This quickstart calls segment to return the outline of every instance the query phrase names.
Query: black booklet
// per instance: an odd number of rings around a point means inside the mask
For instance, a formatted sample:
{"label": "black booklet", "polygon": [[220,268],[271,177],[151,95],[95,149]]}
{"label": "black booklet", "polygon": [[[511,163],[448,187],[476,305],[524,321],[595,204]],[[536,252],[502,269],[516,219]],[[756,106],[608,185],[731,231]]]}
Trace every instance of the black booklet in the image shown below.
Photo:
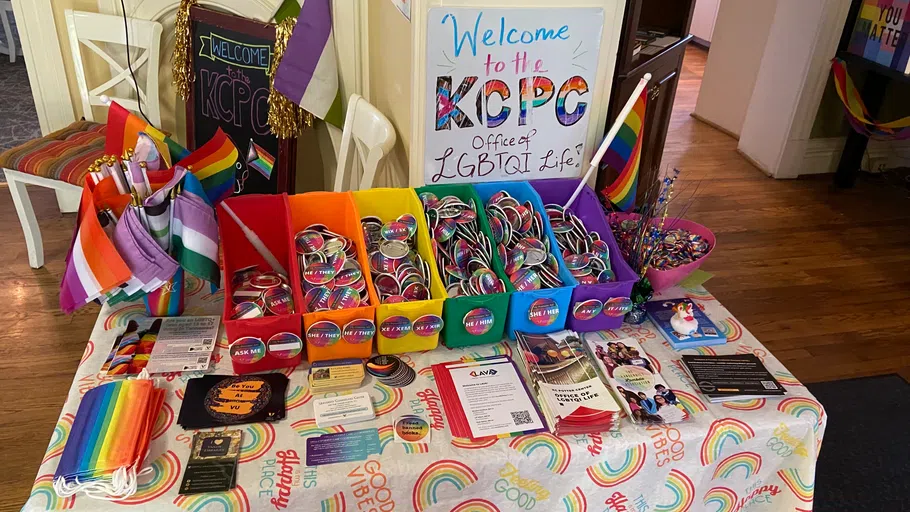
{"label": "black booklet", "polygon": [[683,355],[682,360],[687,370],[701,391],[712,403],[725,401],[772,397],[784,395],[786,391],[768,371],[756,355],[750,354],[703,356],[697,355]]}

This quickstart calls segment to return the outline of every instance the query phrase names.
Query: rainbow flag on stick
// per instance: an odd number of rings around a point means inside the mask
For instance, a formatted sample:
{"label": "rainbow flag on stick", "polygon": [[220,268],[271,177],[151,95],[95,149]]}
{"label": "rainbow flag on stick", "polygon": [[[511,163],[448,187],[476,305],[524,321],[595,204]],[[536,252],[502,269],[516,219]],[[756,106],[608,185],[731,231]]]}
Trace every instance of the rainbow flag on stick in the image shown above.
{"label": "rainbow flag on stick", "polygon": [[643,123],[646,109],[647,91],[643,88],[607,150],[602,161],[605,165],[619,171],[619,175],[613,183],[602,190],[603,195],[613,204],[622,211],[629,211],[634,209],[641,154],[641,147],[643,136]]}
{"label": "rainbow flag on stick", "polygon": [[192,173],[199,179],[210,203],[214,205],[232,195],[235,181],[235,171],[239,156],[238,150],[224,131],[220,127],[213,137],[201,147],[177,163],[178,166],[190,168]]}

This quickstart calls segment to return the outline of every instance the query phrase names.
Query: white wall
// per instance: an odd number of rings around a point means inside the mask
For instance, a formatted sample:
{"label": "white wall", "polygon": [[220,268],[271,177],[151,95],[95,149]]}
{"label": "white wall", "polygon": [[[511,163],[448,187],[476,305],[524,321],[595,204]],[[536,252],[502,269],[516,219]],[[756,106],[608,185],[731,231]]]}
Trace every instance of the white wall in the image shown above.
{"label": "white wall", "polygon": [[712,35],[715,28],[715,22],[719,11],[720,0],[697,0],[690,26],[690,33],[703,43],[712,41]]}
{"label": "white wall", "polygon": [[[751,98],[770,31],[778,0],[765,0],[758,2],[751,0],[724,0],[720,6],[713,32],[710,50],[699,95],[695,109],[695,116],[712,124],[738,137],[741,132]],[[698,9],[703,0],[699,0]]]}

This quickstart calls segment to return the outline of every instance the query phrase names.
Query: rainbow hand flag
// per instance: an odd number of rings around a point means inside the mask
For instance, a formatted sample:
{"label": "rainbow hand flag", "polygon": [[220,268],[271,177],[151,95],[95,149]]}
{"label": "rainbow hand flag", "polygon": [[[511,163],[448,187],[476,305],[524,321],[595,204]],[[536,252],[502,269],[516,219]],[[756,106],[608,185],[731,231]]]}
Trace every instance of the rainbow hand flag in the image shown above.
{"label": "rainbow hand flag", "polygon": [[250,139],[250,143],[246,158],[248,167],[255,169],[268,180],[270,177],[274,166],[275,160],[267,151]]}
{"label": "rainbow hand flag", "polygon": [[643,123],[646,109],[647,89],[643,89],[604,156],[602,164],[619,171],[619,175],[615,181],[600,192],[613,204],[622,211],[629,211],[634,208],[640,162],[641,147],[643,136]]}
{"label": "rainbow hand flag", "polygon": [[112,101],[108,113],[105,147],[104,154],[120,157],[127,148],[136,150],[139,143],[140,133],[144,133],[154,141],[157,150],[161,151],[163,156],[165,148],[167,151],[168,165],[183,158],[187,155],[187,150],[164,133],[117,103]]}
{"label": "rainbow hand flag", "polygon": [[235,181],[235,171],[239,156],[238,150],[224,131],[220,127],[215,134],[208,142],[185,158],[179,161],[176,165],[191,169],[192,173],[199,179],[210,203],[214,205],[232,195]]}

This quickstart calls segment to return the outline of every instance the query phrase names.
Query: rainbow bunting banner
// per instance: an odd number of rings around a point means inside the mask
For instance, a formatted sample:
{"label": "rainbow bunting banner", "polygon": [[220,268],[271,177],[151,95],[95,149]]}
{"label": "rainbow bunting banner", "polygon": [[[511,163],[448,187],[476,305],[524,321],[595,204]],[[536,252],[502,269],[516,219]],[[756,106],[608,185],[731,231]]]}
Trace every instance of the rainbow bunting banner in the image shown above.
{"label": "rainbow bunting banner", "polygon": [[647,90],[643,89],[641,93],[606,152],[600,165],[612,168],[618,171],[619,175],[613,183],[602,190],[602,194],[614,205],[622,211],[629,211],[634,208],[640,162],[643,128],[647,97]]}
{"label": "rainbow bunting banner", "polygon": [[235,171],[239,155],[238,150],[224,131],[219,128],[212,138],[201,147],[177,163],[177,165],[187,168],[199,179],[210,203],[214,205],[232,195],[235,181]]}
{"label": "rainbow bunting banner", "polygon": [[53,487],[58,496],[65,498],[84,491],[87,496],[103,499],[124,498],[136,493],[138,473],[147,451],[153,427],[164,402],[164,389],[156,388],[145,371],[138,378],[107,383],[89,390],[82,399],[54,476]]}
{"label": "rainbow bunting banner", "polygon": [[871,119],[867,109],[846,68],[846,63],[841,59],[835,57],[832,61],[832,69],[836,90],[844,106],[846,116],[853,129],[858,133],[884,140],[901,140],[910,138],[910,116],[890,122],[883,123]]}

